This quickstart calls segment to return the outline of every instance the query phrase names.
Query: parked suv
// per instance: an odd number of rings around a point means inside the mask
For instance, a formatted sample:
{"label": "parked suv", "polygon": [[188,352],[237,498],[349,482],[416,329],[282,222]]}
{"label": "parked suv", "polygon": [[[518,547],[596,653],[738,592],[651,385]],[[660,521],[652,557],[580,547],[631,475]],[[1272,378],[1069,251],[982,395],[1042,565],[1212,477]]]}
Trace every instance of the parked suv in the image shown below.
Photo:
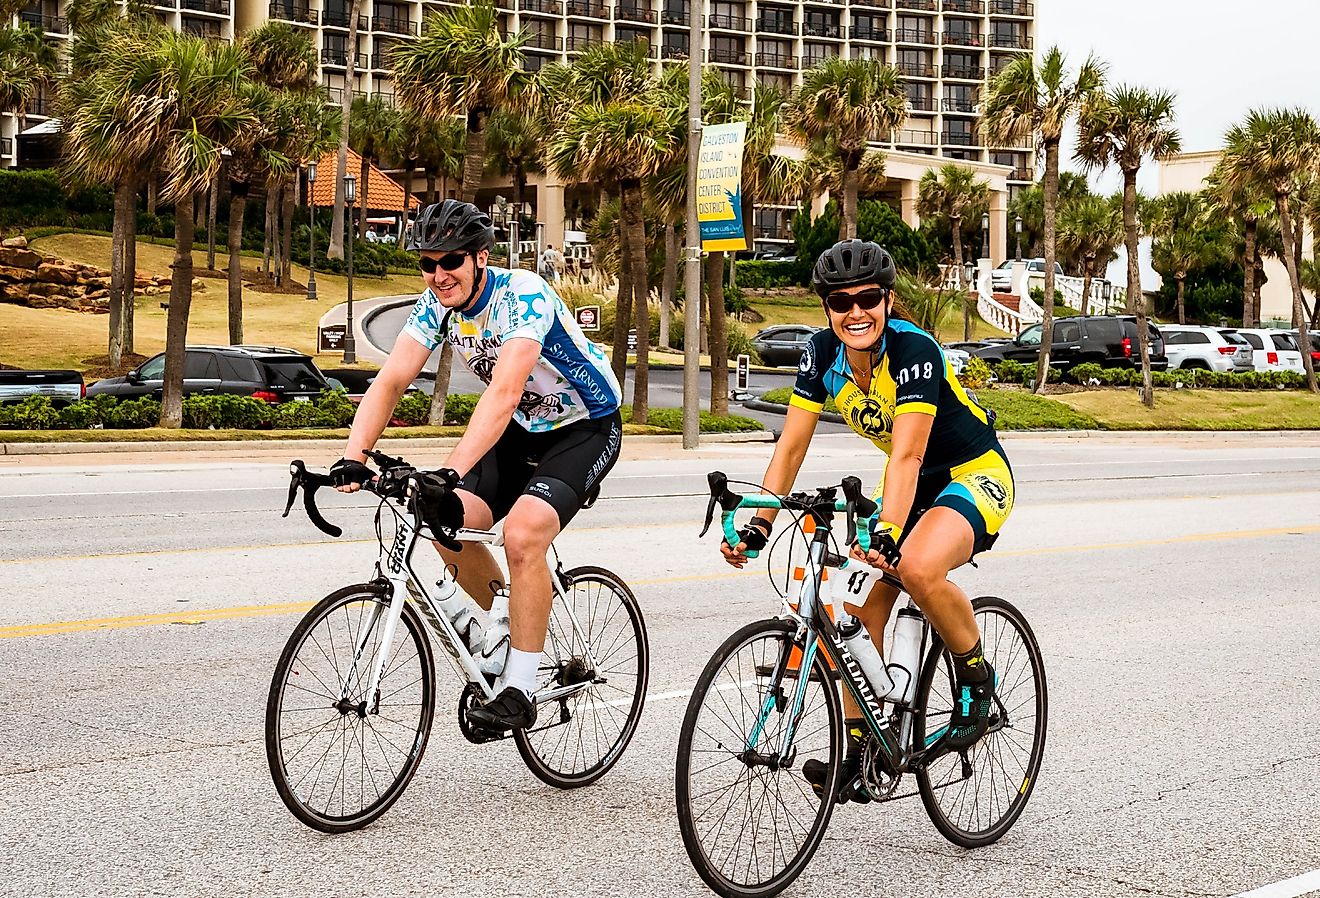
{"label": "parked suv", "polygon": [[1253,351],[1253,366],[1256,371],[1304,370],[1301,355],[1293,332],[1275,330],[1238,328],[1233,330],[1249,343]]}
{"label": "parked suv", "polygon": [[[184,369],[184,395],[201,394],[227,394],[244,395],[274,403],[296,400],[311,400],[330,385],[308,355],[280,347],[254,346],[191,346],[186,349]],[[166,356],[162,353],[153,357],[123,377],[106,378],[88,386],[87,395],[112,395],[123,398],[147,396],[161,397]]]}
{"label": "parked suv", "polygon": [[1244,338],[1231,330],[1203,326],[1181,325],[1165,325],[1160,328],[1170,369],[1199,369],[1223,372],[1241,372],[1253,370],[1252,348]]}
{"label": "parked suv", "polygon": [[[1065,369],[1077,364],[1096,363],[1106,367],[1140,367],[1140,354],[1135,318],[1130,316],[1079,316],[1054,319],[1050,356],[1051,364]],[[1008,360],[1031,364],[1038,360],[1043,324],[1035,324],[1025,330],[1011,342],[995,344],[972,350],[972,354],[991,362]],[[1151,370],[1166,370],[1169,364],[1164,352],[1164,343],[1159,330],[1148,322]]]}

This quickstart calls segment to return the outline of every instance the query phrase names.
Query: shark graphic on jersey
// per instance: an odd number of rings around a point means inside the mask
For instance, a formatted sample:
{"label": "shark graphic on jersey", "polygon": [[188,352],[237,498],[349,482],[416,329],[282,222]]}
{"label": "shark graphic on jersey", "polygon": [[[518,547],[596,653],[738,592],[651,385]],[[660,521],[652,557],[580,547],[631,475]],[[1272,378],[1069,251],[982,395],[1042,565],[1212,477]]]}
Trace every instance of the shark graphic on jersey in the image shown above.
{"label": "shark graphic on jersey", "polygon": [[528,378],[514,419],[529,432],[550,431],[584,419],[606,417],[619,408],[623,394],[603,351],[583,334],[565,303],[541,277],[533,272],[488,267],[484,290],[469,310],[448,314],[430,289],[420,295],[402,332],[432,351],[446,338],[477,377],[490,384],[503,344],[512,339],[531,339],[541,344],[541,355]]}

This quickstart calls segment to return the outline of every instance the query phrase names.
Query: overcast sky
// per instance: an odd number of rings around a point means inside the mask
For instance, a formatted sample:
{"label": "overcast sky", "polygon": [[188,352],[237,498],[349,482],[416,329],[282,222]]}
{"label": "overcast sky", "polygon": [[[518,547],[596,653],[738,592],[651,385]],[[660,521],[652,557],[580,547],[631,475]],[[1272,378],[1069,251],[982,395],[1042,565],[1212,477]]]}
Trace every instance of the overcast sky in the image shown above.
{"label": "overcast sky", "polygon": [[[1255,106],[1305,106],[1320,115],[1320,3],[1315,0],[1237,0],[1036,0],[1038,50],[1058,44],[1075,68],[1091,51],[1108,63],[1110,81],[1171,90],[1176,94],[1177,121],[1185,152],[1220,148],[1224,132]],[[1113,172],[1092,176],[1093,184],[1107,191],[1122,184]],[[1155,192],[1157,182],[1153,166],[1141,179],[1142,191]],[[1065,141],[1066,159],[1072,155],[1072,141]]]}

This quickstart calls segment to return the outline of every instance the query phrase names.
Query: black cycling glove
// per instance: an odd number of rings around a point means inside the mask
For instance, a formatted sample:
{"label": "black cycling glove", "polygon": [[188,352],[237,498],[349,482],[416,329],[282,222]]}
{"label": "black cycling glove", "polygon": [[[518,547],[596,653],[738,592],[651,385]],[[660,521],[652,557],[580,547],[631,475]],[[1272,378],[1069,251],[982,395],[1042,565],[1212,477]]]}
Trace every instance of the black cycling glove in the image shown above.
{"label": "black cycling glove", "polygon": [[429,472],[419,472],[416,481],[418,491],[417,502],[422,518],[434,537],[441,545],[454,551],[461,551],[461,545],[455,538],[456,532],[463,527],[464,511],[462,501],[454,491],[460,479],[459,475],[451,469],[444,468]]}
{"label": "black cycling glove", "polygon": [[336,488],[352,484],[363,485],[375,478],[375,473],[362,462],[346,458],[342,458],[329,468],[330,483]]}
{"label": "black cycling glove", "polygon": [[879,553],[885,562],[895,568],[899,563],[901,556],[898,544],[902,536],[902,528],[895,524],[883,521],[874,520],[870,528],[870,549]]}
{"label": "black cycling glove", "polygon": [[746,549],[758,552],[765,548],[772,530],[772,522],[760,517],[753,517],[738,533],[739,540],[745,545]]}

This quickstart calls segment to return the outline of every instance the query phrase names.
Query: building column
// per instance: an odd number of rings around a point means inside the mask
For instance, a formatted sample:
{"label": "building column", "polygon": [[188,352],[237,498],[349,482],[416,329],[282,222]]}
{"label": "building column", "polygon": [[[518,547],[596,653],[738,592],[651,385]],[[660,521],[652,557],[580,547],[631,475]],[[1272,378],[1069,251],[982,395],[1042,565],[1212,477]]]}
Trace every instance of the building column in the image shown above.
{"label": "building column", "polygon": [[1008,224],[1007,214],[1008,196],[1007,191],[992,191],[990,198],[990,248],[990,256],[993,265],[1007,258]]}
{"label": "building column", "polygon": [[544,241],[562,251],[565,243],[565,185],[553,180],[547,175],[537,187],[537,220],[544,224]]}
{"label": "building column", "polygon": [[901,216],[903,220],[910,228],[917,229],[920,225],[920,216],[918,212],[919,182],[915,180],[906,180],[901,182]]}

